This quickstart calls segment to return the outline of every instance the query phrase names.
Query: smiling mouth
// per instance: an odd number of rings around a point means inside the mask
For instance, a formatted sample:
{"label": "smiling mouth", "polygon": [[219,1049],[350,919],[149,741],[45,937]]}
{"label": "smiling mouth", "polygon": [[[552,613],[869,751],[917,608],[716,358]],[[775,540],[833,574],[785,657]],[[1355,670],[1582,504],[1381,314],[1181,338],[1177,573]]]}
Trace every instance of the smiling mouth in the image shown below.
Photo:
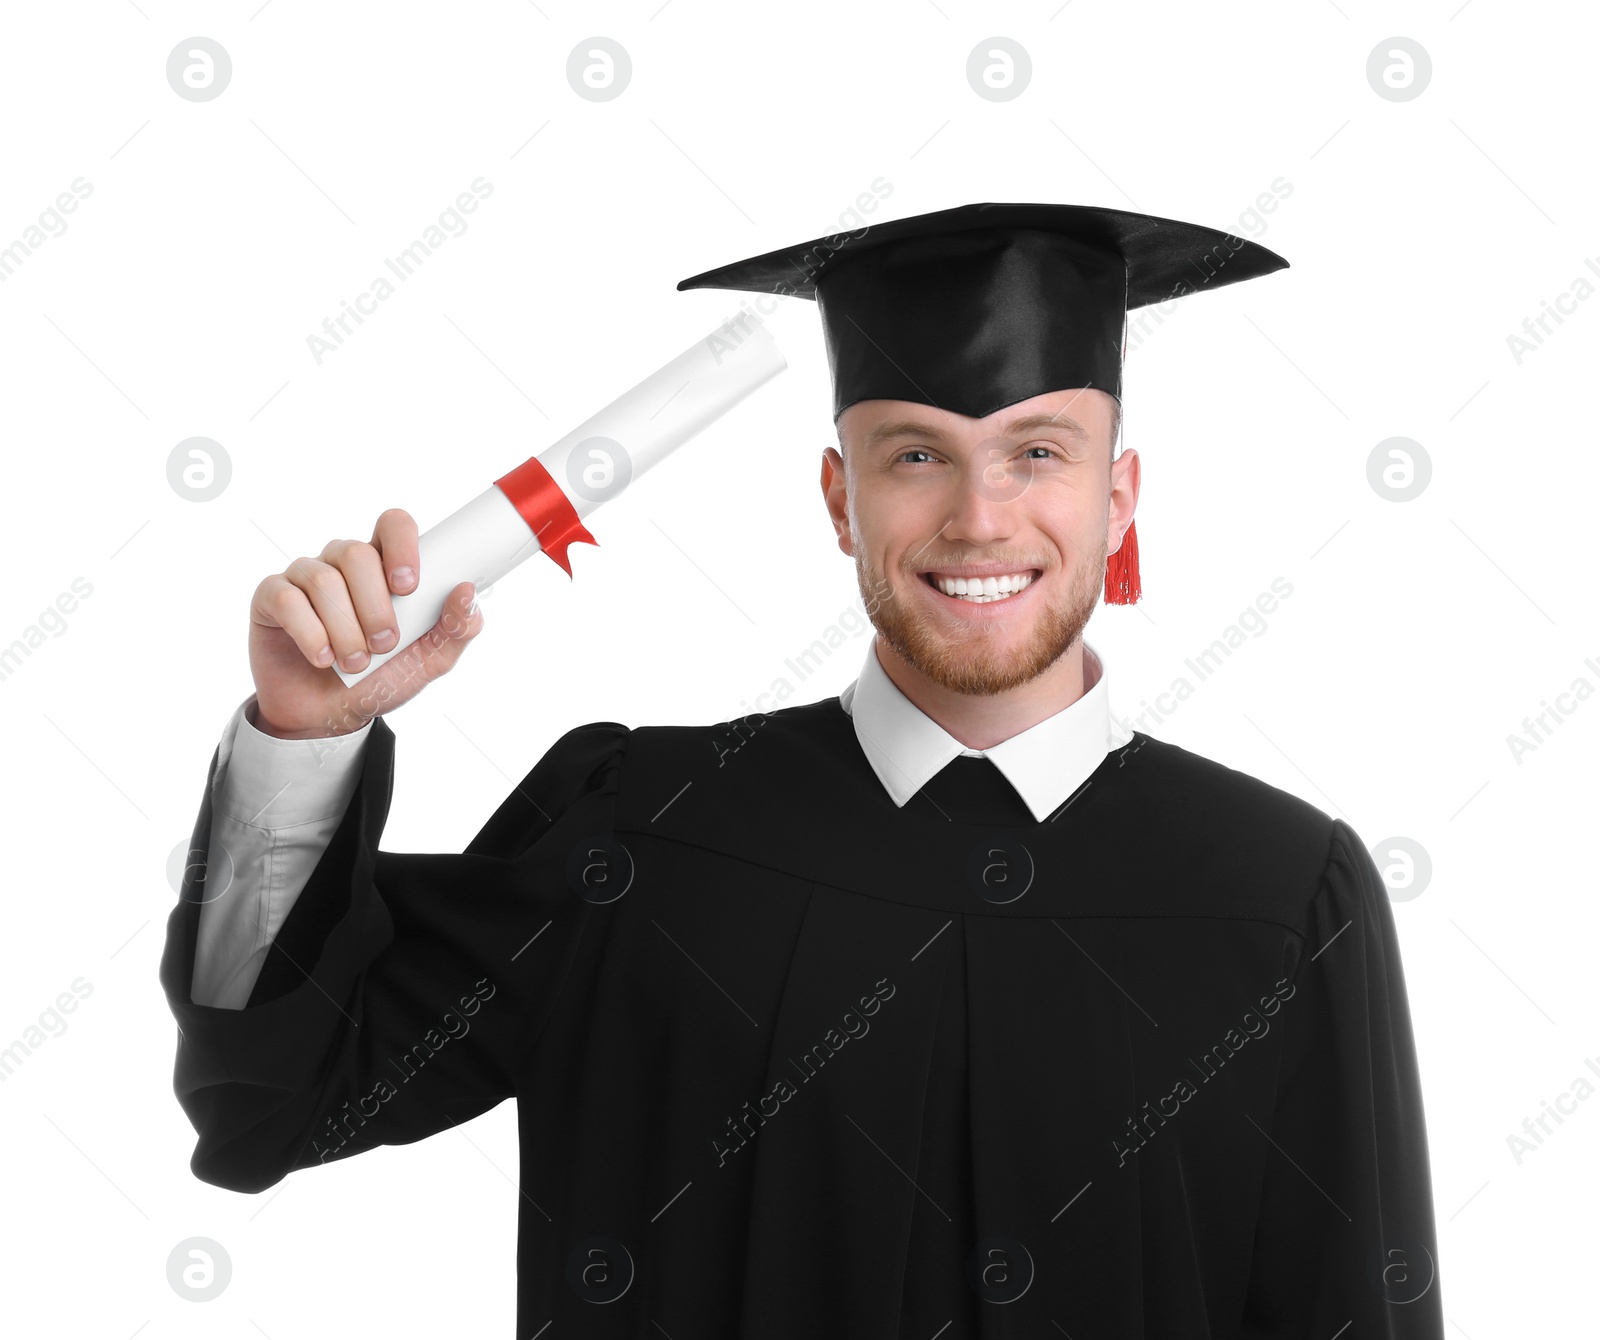
{"label": "smiling mouth", "polygon": [[924,582],[943,595],[970,603],[995,603],[1008,599],[1026,589],[1041,573],[1039,569],[1028,569],[1017,573],[985,578],[941,576],[930,571],[920,575]]}

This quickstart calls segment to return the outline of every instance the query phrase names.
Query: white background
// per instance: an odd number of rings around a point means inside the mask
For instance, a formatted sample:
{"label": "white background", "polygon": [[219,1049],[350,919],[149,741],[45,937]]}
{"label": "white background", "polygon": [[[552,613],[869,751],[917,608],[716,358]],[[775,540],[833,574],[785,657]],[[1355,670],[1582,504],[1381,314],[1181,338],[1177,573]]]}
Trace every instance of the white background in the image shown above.
{"label": "white background", "polygon": [[[156,982],[173,849],[187,845],[216,737],[249,686],[247,601],[261,577],[402,505],[428,526],[737,311],[741,294],[674,291],[687,274],[824,233],[877,178],[893,187],[877,219],[990,199],[1100,204],[1200,222],[1262,241],[1293,268],[1182,302],[1128,358],[1125,443],[1142,453],[1142,605],[1098,611],[1088,636],[1106,654],[1113,710],[1131,719],[1278,577],[1294,587],[1266,625],[1151,733],[1270,781],[1351,822],[1368,844],[1405,836],[1431,856],[1430,884],[1396,908],[1425,1087],[1446,1316],[1453,1336],[1570,1334],[1590,1323],[1600,1097],[1585,1098],[1518,1164],[1506,1140],[1600,1059],[1592,831],[1600,696],[1584,698],[1551,738],[1516,761],[1507,738],[1578,678],[1600,687],[1591,521],[1599,476],[1591,395],[1600,301],[1584,300],[1519,364],[1506,339],[1600,260],[1592,144],[1597,21],[1575,6],[1243,2],[1223,7],[908,0],[837,7],[722,3],[196,4],[105,0],[8,8],[0,51],[0,249],[11,244],[80,176],[93,193],[0,284],[5,492],[0,647],[22,637],[79,577],[93,590],[0,684],[9,878],[0,966],[0,1046],[20,1036],[78,978],[93,992],[0,1083],[5,1332],[111,1337],[509,1334],[514,1307],[515,1112],[509,1103],[459,1132],[293,1176],[257,1198],[204,1186],[186,1170],[194,1136],[170,1091],[174,1026]],[[768,321],[791,365],[778,379],[589,522],[601,546],[572,548],[575,582],[537,557],[484,597],[488,628],[457,671],[397,717],[398,783],[384,847],[458,851],[559,733],[581,722],[702,723],[750,712],[780,677],[797,703],[834,695],[855,676],[868,644],[851,562],[837,551],[818,491],[820,454],[833,440],[826,362],[814,305],[787,300]],[[481,175],[494,189],[475,214],[320,367],[306,342]],[[234,1277],[215,1302],[181,1300],[165,1278],[168,1252],[193,1235],[225,1244]],[[628,49],[633,81],[613,101],[586,102],[566,82],[568,52],[598,33]],[[966,82],[968,52],[998,33],[1029,50],[1032,83],[1012,101],[985,101]],[[214,101],[180,99],[164,76],[169,51],[201,34],[231,53],[232,82]],[[223,444],[234,473],[221,497],[197,504],[168,486],[168,454],[197,434]],[[1398,34],[1431,54],[1432,83],[1412,101],[1386,101],[1367,82],[1368,53]],[[1368,485],[1368,455],[1393,435],[1421,442],[1433,465],[1426,491],[1398,504]],[[858,631],[807,681],[784,664],[843,617]],[[1292,188],[1269,215],[1248,212],[1276,180]]]}

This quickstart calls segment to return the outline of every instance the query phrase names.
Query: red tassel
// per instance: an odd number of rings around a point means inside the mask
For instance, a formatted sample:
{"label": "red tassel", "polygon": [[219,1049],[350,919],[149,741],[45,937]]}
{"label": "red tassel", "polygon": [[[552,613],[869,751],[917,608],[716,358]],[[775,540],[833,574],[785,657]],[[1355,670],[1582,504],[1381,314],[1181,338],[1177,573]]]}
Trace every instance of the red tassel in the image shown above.
{"label": "red tassel", "polygon": [[1109,556],[1106,565],[1104,600],[1108,604],[1133,604],[1141,595],[1137,541],[1134,523],[1130,521],[1117,551]]}

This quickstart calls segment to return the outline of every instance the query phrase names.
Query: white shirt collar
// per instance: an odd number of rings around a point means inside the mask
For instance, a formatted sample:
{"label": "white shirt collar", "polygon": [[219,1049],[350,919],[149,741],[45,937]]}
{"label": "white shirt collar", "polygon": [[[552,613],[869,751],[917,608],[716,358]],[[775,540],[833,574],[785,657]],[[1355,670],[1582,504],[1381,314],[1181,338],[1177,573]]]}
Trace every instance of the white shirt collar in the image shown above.
{"label": "white shirt collar", "polygon": [[902,807],[957,755],[988,757],[999,769],[1041,823],[1071,797],[1111,751],[1129,743],[1133,734],[1110,712],[1103,659],[1086,641],[1083,645],[1085,694],[1064,709],[988,749],[976,750],[966,747],[906,697],[878,662],[875,637],[869,644],[862,672],[840,695],[841,706],[852,718],[855,732],[869,762],[896,805]]}

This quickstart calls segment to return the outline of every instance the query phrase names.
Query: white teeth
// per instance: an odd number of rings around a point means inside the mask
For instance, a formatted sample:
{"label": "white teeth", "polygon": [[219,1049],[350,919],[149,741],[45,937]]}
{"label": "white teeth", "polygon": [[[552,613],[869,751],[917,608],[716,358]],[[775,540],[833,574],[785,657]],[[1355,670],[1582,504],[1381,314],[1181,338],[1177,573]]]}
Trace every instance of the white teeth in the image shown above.
{"label": "white teeth", "polygon": [[938,589],[948,596],[964,599],[971,603],[986,603],[1006,598],[1020,591],[1030,584],[1033,579],[1031,572],[982,578],[948,577],[933,576],[932,580]]}

